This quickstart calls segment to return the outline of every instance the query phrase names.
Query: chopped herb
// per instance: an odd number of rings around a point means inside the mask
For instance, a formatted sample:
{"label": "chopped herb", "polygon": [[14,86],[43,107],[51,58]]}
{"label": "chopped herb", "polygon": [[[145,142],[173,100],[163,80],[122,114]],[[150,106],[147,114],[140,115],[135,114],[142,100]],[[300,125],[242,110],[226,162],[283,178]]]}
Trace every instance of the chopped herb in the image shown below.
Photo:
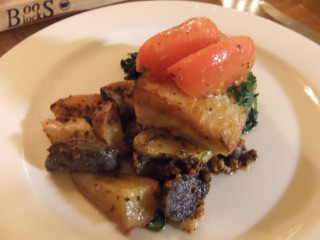
{"label": "chopped herb", "polygon": [[129,53],[129,58],[125,59],[122,59],[120,63],[122,68],[127,75],[123,78],[126,80],[137,80],[141,73],[137,72],[136,69],[136,64],[137,52],[133,53]]}
{"label": "chopped herb", "polygon": [[163,230],[165,228],[167,220],[160,209],[158,209],[155,213],[153,220],[149,223],[146,226],[147,229],[154,232],[158,232]]}

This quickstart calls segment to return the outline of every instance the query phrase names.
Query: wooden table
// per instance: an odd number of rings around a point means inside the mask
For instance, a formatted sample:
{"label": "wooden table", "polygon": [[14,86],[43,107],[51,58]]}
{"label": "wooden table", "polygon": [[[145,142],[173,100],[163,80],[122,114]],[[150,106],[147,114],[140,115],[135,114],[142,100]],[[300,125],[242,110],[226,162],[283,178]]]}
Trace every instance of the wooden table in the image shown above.
{"label": "wooden table", "polygon": [[[285,13],[300,22],[320,33],[320,1],[318,0],[265,0]],[[59,17],[27,26],[21,27],[16,29],[10,30],[0,33],[0,57],[17,44],[29,36],[38,31],[54,23],[62,20],[73,15],[73,14],[70,15]],[[201,2],[205,2],[225,6],[223,7],[237,9],[238,11],[242,11],[261,16],[273,20],[266,14],[265,14],[258,4],[259,0],[195,0]]]}

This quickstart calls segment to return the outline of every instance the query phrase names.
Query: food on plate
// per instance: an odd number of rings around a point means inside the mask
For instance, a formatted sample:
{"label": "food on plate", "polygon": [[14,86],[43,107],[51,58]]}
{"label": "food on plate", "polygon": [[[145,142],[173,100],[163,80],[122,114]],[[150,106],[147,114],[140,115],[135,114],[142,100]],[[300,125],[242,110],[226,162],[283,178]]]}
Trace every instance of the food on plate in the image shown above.
{"label": "food on plate", "polygon": [[112,220],[118,224],[124,232],[127,232],[134,228],[142,227],[149,223],[153,218],[159,204],[160,187],[157,181],[152,179],[138,176],[124,175],[113,176],[107,175],[89,174],[77,172],[72,172],[71,176],[74,183],[82,194],[91,201]]}
{"label": "food on plate", "polygon": [[237,36],[229,37],[221,33],[213,22],[207,18],[199,17],[190,19],[183,23],[153,36],[140,47],[139,52],[129,54],[129,58],[121,60],[120,64],[126,74],[125,80],[114,82],[100,88],[100,94],[72,95],[58,100],[49,107],[55,117],[42,122],[43,130],[51,143],[45,165],[48,171],[54,172],[63,170],[69,172],[75,185],[81,193],[121,229],[126,234],[136,228],[145,227],[153,231],[163,230],[167,221],[175,223],[178,228],[189,233],[196,231],[205,215],[206,197],[210,190],[212,174],[231,174],[248,167],[249,163],[257,159],[257,151],[251,149],[247,150],[243,136],[256,126],[258,113],[257,108],[256,78],[251,72],[255,57],[254,41],[248,36]]}
{"label": "food on plate", "polygon": [[240,169],[247,169],[249,166],[250,162],[255,161],[257,158],[257,151],[253,149],[249,150],[248,151],[243,140],[241,139],[238,144],[238,145],[232,153],[226,156],[221,154],[216,155],[212,157],[209,161],[207,165],[211,173],[217,174],[221,173],[230,174],[236,172]]}
{"label": "food on plate", "polygon": [[82,138],[95,139],[97,138],[93,131],[91,126],[85,118],[69,117],[57,119],[47,119],[41,122],[42,127],[47,136],[52,143],[59,142],[63,142],[73,138]]}
{"label": "food on plate", "polygon": [[179,25],[157,34],[146,41],[140,48],[136,61],[136,68],[138,72],[147,72],[150,77],[162,81],[170,79],[170,75],[167,71],[167,68],[181,59],[211,44],[216,43],[220,40],[220,33],[217,27],[210,19],[202,17],[190,19]]}
{"label": "food on plate", "polygon": [[196,231],[200,226],[200,223],[201,221],[204,217],[205,213],[204,204],[202,204],[190,215],[184,219],[185,220],[179,222],[179,226],[178,227],[182,230],[188,233],[192,233]]}
{"label": "food on plate", "polygon": [[49,154],[46,160],[46,167],[48,171],[52,171],[64,169],[67,169],[71,171],[98,172],[102,172],[115,169],[117,165],[117,151],[112,149],[108,150],[107,146],[105,143],[95,140],[86,139],[78,138],[74,138],[66,141],[53,143],[48,150]]}
{"label": "food on plate", "polygon": [[92,129],[95,134],[99,140],[106,143],[108,147],[112,149],[116,149],[121,151],[125,151],[125,141],[119,111],[116,103],[107,101],[101,104],[100,104],[98,108],[93,112],[91,121]]}
{"label": "food on plate", "polygon": [[167,71],[181,90],[191,96],[197,97],[202,96],[206,96],[210,94],[218,94],[233,85],[236,81],[239,83],[246,80],[246,77],[252,68],[255,58],[255,53],[254,42],[250,37],[244,36],[234,36],[226,39],[215,44],[212,44],[207,47],[200,50],[183,58],[168,68]]}
{"label": "food on plate", "polygon": [[123,70],[123,71],[128,75],[123,78],[126,80],[134,80],[138,79],[138,78],[141,74],[141,73],[136,71],[136,60],[138,53],[136,52],[132,53],[128,53],[129,57],[125,59],[122,59],[120,62],[121,67]]}
{"label": "food on plate", "polygon": [[229,154],[237,145],[241,136],[242,130],[247,118],[249,108],[234,104],[234,100],[223,94],[213,97],[204,97],[195,99],[184,93],[174,82],[166,83],[160,83],[141,76],[137,82],[133,92],[133,96],[137,121],[144,126],[150,126],[169,129],[179,136],[181,136],[203,148],[211,150],[215,153]]}
{"label": "food on plate", "polygon": [[163,208],[164,215],[168,217],[171,220],[177,222],[182,221],[195,212],[198,207],[203,203],[206,196],[208,192],[210,186],[208,181],[202,180],[199,175],[187,175],[178,176],[174,179],[166,183],[164,187]]}
{"label": "food on plate", "polygon": [[[134,81],[117,81],[119,82],[115,82],[108,84],[108,85],[101,88],[100,91],[101,95],[105,101],[112,101],[116,103],[122,120],[126,121],[126,122],[129,121],[134,118],[135,112],[134,114],[134,110],[133,101],[131,95],[133,88],[135,84]],[[123,122],[124,125],[126,123],[124,122]]]}
{"label": "food on plate", "polygon": [[91,116],[93,112],[103,101],[102,96],[99,94],[87,94],[89,95],[84,95],[68,96],[68,97],[57,100],[55,103],[51,104],[50,109],[54,114],[57,118],[62,117],[81,117],[87,119],[91,118]]}
{"label": "food on plate", "polygon": [[203,148],[184,140],[183,138],[172,135],[168,130],[161,128],[148,128],[143,130],[137,135],[135,136],[133,144],[136,153],[143,156],[153,158],[158,158],[169,157],[175,159],[182,159],[190,157],[198,159],[205,163],[209,161],[213,157],[213,153],[210,150]]}

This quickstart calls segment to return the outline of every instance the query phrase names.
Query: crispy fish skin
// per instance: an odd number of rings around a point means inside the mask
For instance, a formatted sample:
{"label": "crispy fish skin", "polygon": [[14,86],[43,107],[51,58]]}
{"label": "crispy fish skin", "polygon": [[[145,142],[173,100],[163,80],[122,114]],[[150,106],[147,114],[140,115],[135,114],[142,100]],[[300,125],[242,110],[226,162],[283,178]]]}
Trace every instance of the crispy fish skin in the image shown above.
{"label": "crispy fish skin", "polygon": [[204,148],[212,151],[216,154],[222,154],[227,155],[235,149],[239,141],[248,115],[249,109],[238,105],[224,93],[213,96],[195,98],[189,96],[184,93],[173,83],[168,83],[152,81],[145,76],[141,76],[137,82],[133,91],[133,99],[137,122],[145,126],[150,126],[164,128],[171,130],[173,134],[183,137],[190,141],[195,143]]}

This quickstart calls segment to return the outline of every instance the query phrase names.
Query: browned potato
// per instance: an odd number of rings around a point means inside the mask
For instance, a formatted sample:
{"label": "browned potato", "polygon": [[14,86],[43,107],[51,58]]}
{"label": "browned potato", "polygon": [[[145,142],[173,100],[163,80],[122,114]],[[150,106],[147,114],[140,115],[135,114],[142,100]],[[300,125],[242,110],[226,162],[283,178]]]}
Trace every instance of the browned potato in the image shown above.
{"label": "browned potato", "polygon": [[114,82],[107,85],[107,86],[100,88],[100,92],[102,96],[105,100],[110,100],[114,101],[118,105],[120,114],[125,120],[134,116],[134,110],[132,98],[132,90],[134,86],[135,81],[131,81],[125,80],[127,81],[122,81]]}
{"label": "browned potato", "polygon": [[145,126],[150,126],[169,129],[174,134],[183,137],[205,149],[209,149],[215,154],[220,153],[226,155],[233,151],[239,142],[247,117],[249,109],[235,104],[233,100],[228,98],[225,93],[215,96],[196,98],[191,97],[185,94],[173,83],[158,83],[147,78],[140,77],[135,86],[133,92],[133,97],[137,122]]}
{"label": "browned potato", "polygon": [[79,138],[96,139],[96,137],[92,129],[90,124],[83,118],[67,118],[60,121],[61,120],[52,119],[48,119],[42,122],[43,131],[44,131],[51,142],[51,143],[68,141],[66,140],[73,138]]}
{"label": "browned potato", "polygon": [[160,203],[158,198],[160,191],[158,182],[149,178],[126,175],[121,175],[117,177],[102,175],[96,175],[84,173],[77,173],[75,172],[70,174],[74,183],[82,194],[103,212],[113,221],[118,224],[123,231],[128,232],[132,229],[145,226],[147,224],[153,219],[154,214]]}
{"label": "browned potato", "polygon": [[104,101],[101,95],[99,94],[89,94],[87,95],[75,95],[64,98],[58,100],[50,106],[51,111],[55,114],[55,116],[59,118],[62,117],[79,117],[83,118],[90,119],[94,110]]}
{"label": "browned potato", "polygon": [[205,162],[209,161],[213,155],[210,150],[203,149],[181,138],[178,138],[164,129],[150,128],[145,130],[140,133],[134,138],[134,148],[137,153],[145,157],[158,158],[165,156],[176,159],[182,159],[190,157],[197,158],[202,161]]}
{"label": "browned potato", "polygon": [[122,128],[121,121],[116,103],[112,102],[105,102],[99,106],[94,112],[92,116],[92,127],[94,132],[100,141],[106,142],[109,147],[117,149],[123,150],[124,146],[124,134]]}

